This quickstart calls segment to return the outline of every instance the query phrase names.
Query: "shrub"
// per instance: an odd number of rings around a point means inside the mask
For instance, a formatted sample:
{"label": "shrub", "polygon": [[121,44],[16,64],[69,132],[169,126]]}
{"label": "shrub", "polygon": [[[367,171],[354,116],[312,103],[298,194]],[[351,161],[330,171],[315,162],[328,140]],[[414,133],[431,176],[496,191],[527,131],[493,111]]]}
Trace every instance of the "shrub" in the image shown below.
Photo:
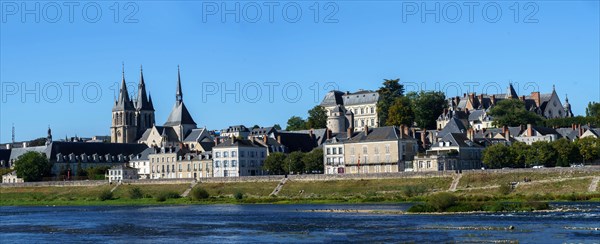
{"label": "shrub", "polygon": [[456,204],[457,198],[454,194],[445,192],[441,192],[430,196],[427,200],[427,204],[431,205],[432,207],[438,211],[444,211],[448,208]]}
{"label": "shrub", "polygon": [[113,195],[111,191],[109,190],[105,190],[101,192],[100,191],[99,197],[98,195],[99,200],[103,201],[107,200],[111,200],[113,197]]}
{"label": "shrub", "polygon": [[201,188],[197,187],[199,188],[194,188],[191,193],[191,195],[190,195],[193,200],[208,199],[210,195],[209,194],[205,189]]}
{"label": "shrub", "polygon": [[428,212],[433,212],[437,211],[430,205],[428,204],[416,204],[412,206],[406,211],[409,212],[417,213]]}
{"label": "shrub", "polygon": [[157,195],[156,200],[160,202],[163,202],[167,200],[168,199],[173,199],[180,198],[180,195],[176,192],[172,191],[168,191],[166,192],[162,192]]}
{"label": "shrub", "polygon": [[139,199],[144,197],[144,196],[141,189],[138,187],[134,187],[129,190],[129,195],[130,199]]}
{"label": "shrub", "polygon": [[426,192],[427,190],[427,188],[423,185],[408,185],[400,187],[400,190],[403,195],[407,197],[411,197],[420,195]]}
{"label": "shrub", "polygon": [[237,200],[242,200],[244,196],[243,197],[243,193],[239,192],[237,192],[234,194],[234,198]]}
{"label": "shrub", "polygon": [[498,192],[502,195],[506,195],[510,194],[512,190],[512,186],[511,185],[507,183],[502,183],[504,184],[500,184],[500,186],[498,190]]}

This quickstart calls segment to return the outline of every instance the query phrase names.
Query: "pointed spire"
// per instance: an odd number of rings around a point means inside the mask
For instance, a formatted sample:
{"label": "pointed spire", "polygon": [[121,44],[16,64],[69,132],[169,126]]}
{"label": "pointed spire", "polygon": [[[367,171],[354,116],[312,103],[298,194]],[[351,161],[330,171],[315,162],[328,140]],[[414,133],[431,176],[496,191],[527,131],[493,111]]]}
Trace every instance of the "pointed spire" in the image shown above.
{"label": "pointed spire", "polygon": [[183,98],[182,99],[183,95],[181,87],[180,70],[179,64],[178,67],[178,77],[177,84],[176,97],[176,101],[178,102],[182,102]]}
{"label": "pointed spire", "polygon": [[514,99],[518,98],[518,96],[512,84],[512,82],[510,82],[509,85],[506,96],[505,98],[510,99],[510,98]]}
{"label": "pointed spire", "polygon": [[116,102],[115,106],[113,107],[113,111],[118,111],[134,109],[134,107],[130,97],[128,93],[127,86],[125,79],[124,72],[124,64],[123,62],[122,71],[122,78],[121,87],[119,93],[118,99]]}
{"label": "pointed spire", "polygon": [[138,87],[138,92],[136,102],[136,109],[139,110],[150,110],[154,111],[153,106],[150,105],[146,91],[144,78],[143,75],[143,68],[140,64],[140,81]]}

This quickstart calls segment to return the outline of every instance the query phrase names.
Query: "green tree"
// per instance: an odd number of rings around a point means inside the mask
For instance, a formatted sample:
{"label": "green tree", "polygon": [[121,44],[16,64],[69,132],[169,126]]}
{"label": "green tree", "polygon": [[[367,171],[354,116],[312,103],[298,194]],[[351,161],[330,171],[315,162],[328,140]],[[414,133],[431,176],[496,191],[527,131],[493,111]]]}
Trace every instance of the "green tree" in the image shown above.
{"label": "green tree", "polygon": [[600,103],[594,102],[589,102],[587,107],[586,110],[586,115],[594,122],[590,122],[596,125],[600,125]]}
{"label": "green tree", "polygon": [[529,124],[536,125],[541,123],[542,121],[541,117],[534,113],[526,110],[524,102],[516,99],[507,99],[499,102],[490,110],[489,114],[495,118],[493,123],[496,127],[509,126],[516,126]]}
{"label": "green tree", "polygon": [[599,158],[600,156],[600,139],[598,139],[590,137],[584,137],[586,138],[581,138],[576,141],[577,146],[579,150],[581,157],[584,161],[585,162],[589,162]]}
{"label": "green tree", "polygon": [[260,128],[260,126],[255,124],[251,129],[256,129]]}
{"label": "green tree", "polygon": [[489,168],[498,168],[507,167],[512,165],[512,157],[510,149],[506,146],[502,144],[494,144],[494,145],[487,147],[483,152],[482,160],[484,165]]}
{"label": "green tree", "polygon": [[528,161],[528,165],[542,165],[546,167],[554,167],[556,164],[557,153],[550,143],[545,141],[537,141],[532,143],[530,152],[530,156],[527,159]]}
{"label": "green tree", "polygon": [[25,182],[38,181],[42,180],[44,177],[49,175],[52,167],[45,155],[37,152],[30,151],[18,157],[14,164],[14,168],[17,172],[17,176],[25,181]]}
{"label": "green tree", "polygon": [[47,139],[45,138],[38,138],[34,140],[32,140],[29,144],[29,146],[33,147],[36,146],[44,146],[46,142]]}
{"label": "green tree", "polygon": [[306,121],[300,117],[296,116],[292,116],[287,122],[287,125],[286,130],[291,131],[302,130],[306,129]]}
{"label": "green tree", "polygon": [[284,166],[285,164],[286,156],[284,153],[278,152],[274,152],[276,153],[271,153],[264,161],[263,169],[265,170],[270,174],[279,174],[279,175],[283,174],[287,172]]}
{"label": "green tree", "polygon": [[78,162],[76,168],[77,166],[76,171],[76,175],[79,177],[83,177],[87,176],[87,171],[82,168],[82,166],[81,162]]}
{"label": "green tree", "polygon": [[325,109],[321,106],[320,105],[316,105],[316,106],[309,110],[308,112],[308,116],[306,124],[306,128],[308,129],[313,128],[326,128],[327,118],[327,113]]}
{"label": "green tree", "polygon": [[324,168],[323,161],[323,150],[319,148],[315,149],[314,148],[311,152],[305,153],[302,159],[302,161],[304,164],[304,171],[308,173],[310,173],[323,172]]}
{"label": "green tree", "polygon": [[519,168],[530,167],[531,165],[527,166],[526,163],[527,163],[527,159],[530,155],[530,153],[531,147],[525,143],[521,142],[515,142],[508,148],[510,148],[512,159],[512,166],[510,167]]}
{"label": "green tree", "polygon": [[414,113],[415,121],[418,127],[428,129],[436,129],[436,119],[442,114],[444,109],[448,107],[448,106],[444,92],[439,92],[433,91],[425,92],[421,91],[413,100],[413,109]]}
{"label": "green tree", "polygon": [[404,92],[404,88],[402,84],[399,83],[400,79],[384,79],[382,87],[378,90],[379,96],[379,100],[377,104],[377,111],[379,119],[383,123],[381,126],[387,125],[389,110],[392,105],[397,98],[403,96]]}
{"label": "green tree", "polygon": [[576,144],[571,142],[564,138],[562,138],[553,142],[552,141],[552,145],[555,150],[557,154],[556,165],[564,167],[570,166],[571,162],[572,163],[578,162],[581,158],[579,153],[579,149]]}
{"label": "green tree", "polygon": [[285,161],[286,165],[285,164],[285,169],[288,173],[292,173],[293,172],[297,174],[303,173],[304,169],[304,164],[302,160],[305,154],[299,151],[295,151],[287,155],[287,157]]}
{"label": "green tree", "polygon": [[273,127],[274,129],[278,130],[282,130],[281,126],[278,124],[274,124]]}
{"label": "green tree", "polygon": [[403,97],[398,97],[390,107],[386,123],[386,125],[396,125],[394,126],[406,125],[411,126],[414,121],[414,115],[409,97],[401,96]]}

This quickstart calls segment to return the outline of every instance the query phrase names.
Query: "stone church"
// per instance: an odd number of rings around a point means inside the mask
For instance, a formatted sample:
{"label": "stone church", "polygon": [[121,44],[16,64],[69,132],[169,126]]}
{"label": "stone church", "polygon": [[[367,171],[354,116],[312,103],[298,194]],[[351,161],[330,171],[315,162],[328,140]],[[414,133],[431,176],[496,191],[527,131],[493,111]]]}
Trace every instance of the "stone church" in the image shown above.
{"label": "stone church", "polygon": [[213,141],[207,133],[191,133],[197,131],[201,132],[206,130],[198,129],[196,123],[187,108],[183,100],[183,96],[179,66],[178,71],[177,83],[174,106],[166,122],[161,126],[155,126],[155,120],[154,109],[151,97],[146,95],[146,92],[143,74],[141,73],[137,100],[133,101],[129,98],[124,77],[122,81],[119,97],[113,108],[113,116],[111,131],[111,141],[118,143],[138,143],[145,144],[150,147],[172,147],[188,141],[188,136],[194,135],[194,141],[202,142],[208,140]]}

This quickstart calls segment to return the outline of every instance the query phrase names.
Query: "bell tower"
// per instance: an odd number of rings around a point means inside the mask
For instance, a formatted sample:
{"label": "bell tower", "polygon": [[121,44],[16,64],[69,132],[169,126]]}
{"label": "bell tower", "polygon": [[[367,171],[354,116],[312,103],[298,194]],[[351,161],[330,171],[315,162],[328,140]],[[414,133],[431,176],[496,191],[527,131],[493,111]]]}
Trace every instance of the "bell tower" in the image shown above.
{"label": "bell tower", "polygon": [[136,109],[128,93],[127,89],[127,85],[125,81],[124,74],[124,64],[123,66],[121,87],[119,93],[118,99],[116,100],[112,110],[111,140],[111,142],[116,143],[135,143],[137,136]]}

